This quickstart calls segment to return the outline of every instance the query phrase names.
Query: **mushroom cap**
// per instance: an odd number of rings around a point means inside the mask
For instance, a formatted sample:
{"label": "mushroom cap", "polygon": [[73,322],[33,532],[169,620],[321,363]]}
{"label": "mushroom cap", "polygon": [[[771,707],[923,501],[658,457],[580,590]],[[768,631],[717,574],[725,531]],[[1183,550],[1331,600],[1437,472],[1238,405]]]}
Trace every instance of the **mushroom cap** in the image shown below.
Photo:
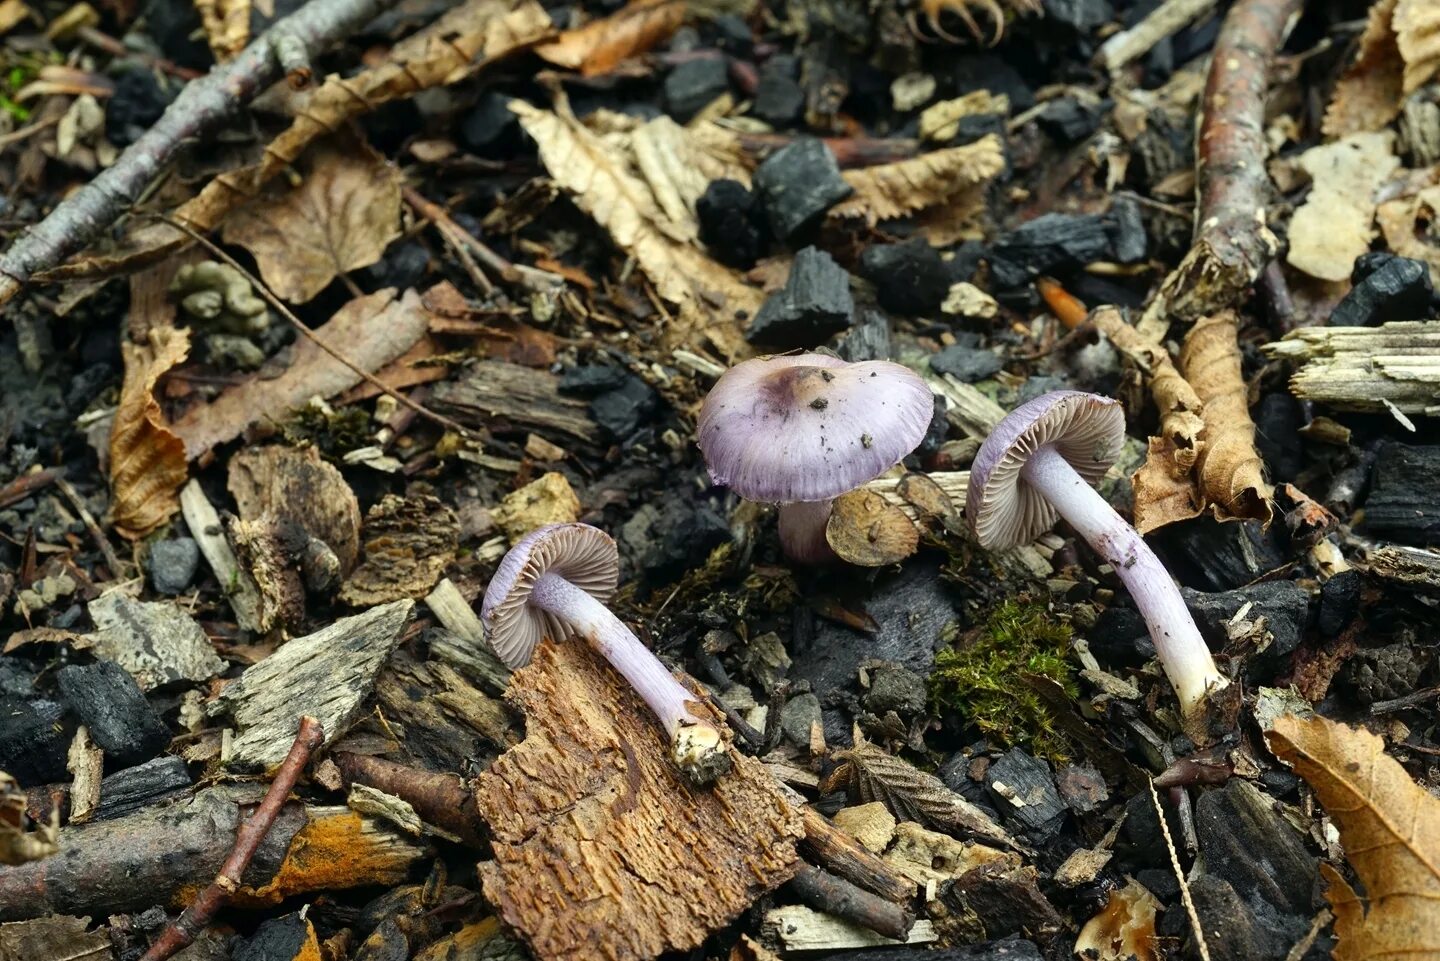
{"label": "mushroom cap", "polygon": [[698,441],[714,483],[729,487],[748,500],[779,503],[828,500],[880,475],[917,447],[931,424],[934,410],[933,394],[923,380],[908,368],[886,361],[847,362],[825,354],[758,357],[741,363],[722,374],[702,405],[697,427]]}
{"label": "mushroom cap", "polygon": [[984,442],[973,461],[966,502],[966,518],[979,543],[986,548],[1006,548],[1029,543],[1053,526],[1058,516],[1046,498],[1024,481],[1020,473],[1031,454],[1045,446],[1052,446],[1090,485],[1096,483],[1119,457],[1126,431],[1123,410],[1118,401],[1085,392],[1062,390],[1047,393],[1016,408],[997,425]]}
{"label": "mushroom cap", "polygon": [[526,665],[543,636],[558,640],[572,632],[564,620],[527,603],[535,582],[545,573],[555,573],[602,602],[607,602],[617,587],[619,566],[617,546],[611,537],[593,526],[576,522],[542,526],[522,537],[505,555],[486,589],[480,614],[487,642],[500,660],[513,669]]}

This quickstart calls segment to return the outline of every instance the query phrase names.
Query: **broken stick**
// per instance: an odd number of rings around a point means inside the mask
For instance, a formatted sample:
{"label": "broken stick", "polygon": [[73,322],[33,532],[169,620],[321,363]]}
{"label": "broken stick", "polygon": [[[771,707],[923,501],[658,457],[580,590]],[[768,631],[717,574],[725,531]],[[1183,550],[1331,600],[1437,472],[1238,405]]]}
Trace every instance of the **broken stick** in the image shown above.
{"label": "broken stick", "polygon": [[193,942],[217,912],[238,889],[242,875],[275,821],[310,757],[324,740],[324,729],[313,717],[302,716],[294,743],[256,811],[237,831],[235,846],[213,881],[152,944],[140,961],[163,961]]}
{"label": "broken stick", "polygon": [[187,86],[154,125],[125,151],[116,163],[56,206],[49,215],[26,231],[0,259],[0,307],[9,302],[35,273],[54,266],[89,243],[127,210],[156,178],[181,145],[202,138],[283,73],[276,49],[284,46],[310,57],[361,27],[394,4],[396,0],[312,0],[295,13],[278,21],[232,61]]}

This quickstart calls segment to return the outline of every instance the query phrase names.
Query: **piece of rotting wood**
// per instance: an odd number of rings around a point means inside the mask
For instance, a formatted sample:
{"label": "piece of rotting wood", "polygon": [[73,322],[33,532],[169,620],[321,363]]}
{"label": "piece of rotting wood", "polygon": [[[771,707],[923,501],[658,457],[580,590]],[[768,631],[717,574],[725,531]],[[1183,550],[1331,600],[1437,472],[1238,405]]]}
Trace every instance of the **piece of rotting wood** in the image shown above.
{"label": "piece of rotting wood", "polygon": [[[477,811],[490,827],[495,860],[480,866],[484,895],[529,945],[537,961],[578,961],[600,957],[615,961],[637,961],[696,947],[766,892],[788,880],[800,866],[795,845],[803,833],[801,813],[760,763],[731,749],[733,771],[706,788],[692,788],[670,761],[666,736],[645,704],[586,643],[540,644],[530,665],[514,673],[507,696],[526,715],[526,740],[499,758],[476,782]],[[707,710],[700,696],[695,710]]]}
{"label": "piece of rotting wood", "polygon": [[431,399],[433,408],[449,414],[464,423],[483,423],[495,430],[501,426],[516,431],[529,430],[550,434],[560,434],[589,443],[599,443],[599,427],[590,416],[586,401],[560,394],[557,379],[550,373],[499,360],[481,360],[466,368],[458,379],[437,384]]}
{"label": "piece of rotting wood", "polygon": [[789,905],[771,910],[765,915],[764,924],[780,941],[788,955],[815,952],[909,944],[913,945],[934,942],[938,936],[929,920],[919,920],[911,927],[905,942],[889,938],[858,925],[802,905]]}
{"label": "piece of rotting wood", "polygon": [[1297,397],[1345,410],[1379,413],[1398,411],[1405,414],[1440,415],[1440,321],[1407,321],[1386,323],[1378,327],[1306,327],[1290,332],[1283,339],[1261,347],[1270,358],[1289,360],[1299,365],[1289,384]]}
{"label": "piece of rotting wood", "polygon": [[807,805],[802,810],[805,832],[803,847],[809,856],[836,874],[859,886],[896,903],[904,903],[917,894],[916,883],[898,873],[891,865],[864,847],[856,840],[817,811]]}
{"label": "piece of rotting wood", "polygon": [[1440,555],[1433,551],[1409,546],[1390,544],[1367,551],[1361,567],[1372,575],[1432,595],[1440,595]]}
{"label": "piece of rotting wood", "polygon": [[946,416],[950,424],[958,428],[966,435],[982,442],[1006,415],[1006,411],[978,389],[949,374],[929,374],[925,379],[933,391],[941,395],[947,401]]}

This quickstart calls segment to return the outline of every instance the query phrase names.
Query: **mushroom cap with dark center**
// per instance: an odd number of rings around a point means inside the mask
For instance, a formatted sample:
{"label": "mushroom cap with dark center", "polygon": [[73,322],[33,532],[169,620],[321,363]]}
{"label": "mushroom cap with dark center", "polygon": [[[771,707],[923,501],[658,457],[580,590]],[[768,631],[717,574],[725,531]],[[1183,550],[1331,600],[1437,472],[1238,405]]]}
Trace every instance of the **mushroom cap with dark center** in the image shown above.
{"label": "mushroom cap with dark center", "polygon": [[880,475],[917,447],[930,427],[934,409],[933,394],[921,378],[901,365],[884,361],[847,362],[825,354],[762,357],[742,362],[726,372],[713,387],[702,406],[697,427],[698,441],[714,483],[729,487],[748,500],[779,503],[828,500]]}
{"label": "mushroom cap with dark center", "polygon": [[496,655],[512,670],[526,665],[543,636],[559,640],[573,632],[563,619],[528,604],[530,593],[536,581],[546,573],[554,573],[602,602],[607,602],[617,588],[619,564],[615,540],[596,528],[579,522],[541,526],[520,539],[504,557],[486,589],[480,616],[487,641]]}
{"label": "mushroom cap with dark center", "polygon": [[1090,485],[1098,482],[1119,456],[1126,434],[1123,409],[1117,401],[1088,393],[1064,390],[1047,393],[1016,408],[993,429],[973,460],[966,504],[966,519],[982,547],[1005,548],[1029,543],[1053,526],[1058,515],[1047,499],[1025,482],[1020,473],[1032,453],[1048,445],[1061,455]]}

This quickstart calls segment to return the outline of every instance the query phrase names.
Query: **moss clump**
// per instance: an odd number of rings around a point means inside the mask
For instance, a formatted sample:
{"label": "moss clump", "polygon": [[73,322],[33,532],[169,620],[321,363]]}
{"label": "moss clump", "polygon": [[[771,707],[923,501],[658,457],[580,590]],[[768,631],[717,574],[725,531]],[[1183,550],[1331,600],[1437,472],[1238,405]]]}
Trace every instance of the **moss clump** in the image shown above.
{"label": "moss clump", "polygon": [[988,736],[1006,746],[1028,742],[1035,754],[1059,759],[1067,756],[1067,745],[1049,710],[1023,677],[1028,674],[1044,676],[1059,683],[1072,697],[1078,693],[1067,659],[1072,633],[1069,625],[1052,619],[1043,606],[1007,600],[994,610],[966,645],[941,651],[928,682],[932,706],[937,713],[953,713],[976,726]]}

